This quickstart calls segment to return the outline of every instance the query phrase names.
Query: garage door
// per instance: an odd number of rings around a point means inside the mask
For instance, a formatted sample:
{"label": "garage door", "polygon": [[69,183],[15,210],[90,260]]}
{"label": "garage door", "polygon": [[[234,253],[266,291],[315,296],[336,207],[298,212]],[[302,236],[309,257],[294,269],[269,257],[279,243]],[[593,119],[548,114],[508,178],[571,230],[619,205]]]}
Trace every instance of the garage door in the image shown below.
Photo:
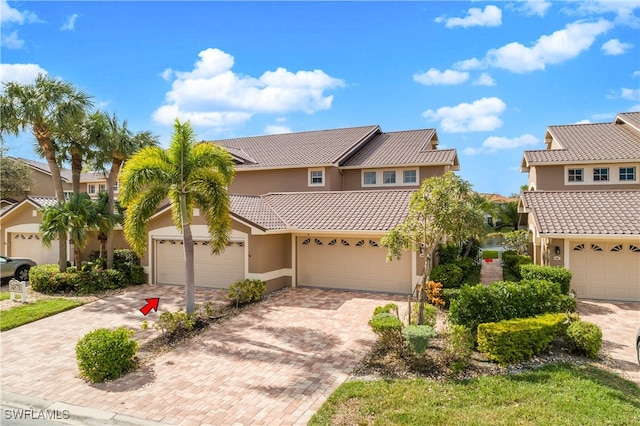
{"label": "garage door", "polygon": [[629,301],[640,301],[640,244],[634,244],[618,242],[609,243],[588,241],[571,241],[570,246],[570,258],[569,266],[573,274],[571,286],[579,297],[608,300]]}
{"label": "garage door", "polygon": [[[221,288],[228,288],[232,283],[244,279],[244,243],[240,241],[232,241],[221,255],[212,255],[208,241],[195,241],[194,254],[195,285],[200,287]],[[184,254],[182,241],[174,239],[157,239],[155,243],[156,263],[156,282],[160,284],[184,284]]]}
{"label": "garage door", "polygon": [[9,256],[20,257],[26,257],[35,261],[38,265],[47,264],[57,264],[59,260],[58,256],[59,252],[59,242],[57,239],[52,241],[51,246],[48,248],[43,246],[40,235],[39,233],[11,233],[9,236],[11,242]]}
{"label": "garage door", "polygon": [[387,250],[378,245],[377,239],[369,238],[309,237],[297,237],[298,255],[298,283],[302,286],[375,291],[409,294],[412,290],[411,257],[408,253],[398,260],[386,263]]}

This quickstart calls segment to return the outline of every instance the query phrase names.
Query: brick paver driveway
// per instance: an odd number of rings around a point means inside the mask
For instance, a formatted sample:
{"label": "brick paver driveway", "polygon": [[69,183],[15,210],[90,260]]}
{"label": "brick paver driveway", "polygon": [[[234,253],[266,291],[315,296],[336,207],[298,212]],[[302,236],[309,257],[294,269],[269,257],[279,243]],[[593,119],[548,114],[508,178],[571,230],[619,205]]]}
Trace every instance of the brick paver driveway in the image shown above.
{"label": "brick paver driveway", "polygon": [[[178,287],[141,286],[129,292],[92,303],[0,334],[0,386],[3,391],[98,409],[170,424],[265,425],[305,424],[333,390],[342,383],[376,340],[367,323],[375,306],[391,301],[400,302],[405,298],[387,295],[305,289],[289,289],[276,295],[222,324],[216,325],[186,344],[156,359],[152,365],[107,384],[92,385],[77,377],[75,345],[80,337],[95,328],[125,326],[138,330],[144,318],[139,311],[148,297],[160,297],[160,311],[175,310],[183,304],[183,290]],[[196,303],[211,300],[222,304],[222,292],[209,290],[197,290]],[[149,339],[153,331],[138,332]],[[158,317],[158,313],[149,313],[151,322]]]}

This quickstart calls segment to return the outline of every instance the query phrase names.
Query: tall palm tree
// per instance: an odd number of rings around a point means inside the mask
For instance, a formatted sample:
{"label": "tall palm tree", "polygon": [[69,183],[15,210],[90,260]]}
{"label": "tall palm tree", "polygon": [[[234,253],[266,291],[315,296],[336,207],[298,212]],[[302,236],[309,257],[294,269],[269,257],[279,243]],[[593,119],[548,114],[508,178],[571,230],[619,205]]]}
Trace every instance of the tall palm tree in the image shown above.
{"label": "tall palm tree", "polygon": [[[102,130],[99,139],[99,155],[95,157],[94,162],[95,168],[104,170],[109,167],[107,178],[108,206],[108,213],[112,215],[115,214],[115,186],[118,181],[118,176],[124,162],[132,155],[144,147],[153,146],[158,145],[157,137],[148,131],[134,133],[128,129],[126,120],[120,122],[116,114],[110,116],[106,113],[101,114]],[[113,268],[113,229],[106,234],[107,268]]]}
{"label": "tall palm tree", "polygon": [[50,246],[52,240],[56,238],[65,238],[68,231],[69,237],[74,243],[74,263],[76,267],[80,266],[81,258],[80,260],[81,251],[86,245],[88,241],[89,230],[98,226],[98,214],[95,203],[91,199],[88,194],[84,193],[72,195],[67,202],[59,203],[53,206],[45,207],[42,212],[42,219],[40,225],[40,231],[42,235],[42,241],[45,246]]}
{"label": "tall palm tree", "polygon": [[226,247],[231,229],[230,206],[228,187],[232,182],[235,172],[234,164],[231,156],[227,150],[211,142],[195,143],[195,135],[189,122],[182,123],[176,118],[171,142],[169,148],[165,150],[155,146],[143,148],[130,158],[124,166],[120,179],[122,186],[120,201],[126,209],[124,224],[125,238],[134,250],[140,254],[146,249],[147,241],[146,221],[155,213],[161,202],[168,197],[171,204],[172,218],[177,228],[182,232],[185,261],[185,280],[186,312],[191,313],[194,309],[194,258],[193,239],[190,226],[192,221],[193,208],[198,205],[206,218],[210,239],[210,245],[214,254],[220,254]]}
{"label": "tall palm tree", "polygon": [[[52,177],[58,203],[64,203],[64,193],[60,170],[56,157],[56,146],[54,142],[70,123],[81,121],[92,104],[90,96],[69,83],[40,74],[32,84],[21,84],[14,82],[4,83],[4,92],[0,96],[0,139],[6,134],[17,136],[20,132],[30,130],[34,136],[37,143],[36,149],[47,161]],[[59,238],[59,267],[61,271],[66,270],[66,238]]]}
{"label": "tall palm tree", "polygon": [[[105,253],[108,253],[107,243],[114,228],[117,224],[121,224],[123,220],[123,214],[121,214],[119,204],[117,207],[118,212],[109,212],[110,198],[107,192],[102,191],[98,193],[98,199],[94,201],[96,210],[96,220],[94,224],[98,231],[98,237],[101,243],[100,248],[100,257],[103,257]],[[111,248],[111,257],[113,260],[113,251]]]}

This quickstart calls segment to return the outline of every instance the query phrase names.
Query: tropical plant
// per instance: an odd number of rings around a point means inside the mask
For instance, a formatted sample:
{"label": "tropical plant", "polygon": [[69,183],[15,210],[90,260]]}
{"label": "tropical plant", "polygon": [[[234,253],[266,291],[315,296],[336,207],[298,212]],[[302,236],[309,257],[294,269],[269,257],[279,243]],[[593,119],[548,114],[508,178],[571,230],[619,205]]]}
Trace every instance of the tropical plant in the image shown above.
{"label": "tropical plant", "polygon": [[519,230],[515,231],[512,231],[504,234],[503,244],[508,250],[512,250],[521,255],[526,254],[527,250],[528,242],[528,234],[526,230]]}
{"label": "tropical plant", "polygon": [[[96,169],[106,171],[108,201],[107,210],[108,214],[116,214],[115,196],[115,189],[120,171],[124,162],[135,153],[144,147],[151,146],[156,146],[158,142],[156,137],[147,131],[134,133],[128,129],[126,120],[120,122],[116,114],[110,115],[102,112],[100,119],[101,126],[98,141],[99,148],[98,155],[94,156],[92,163]],[[106,240],[105,248],[107,257],[107,268],[113,268],[113,235],[111,231],[105,234]]]}
{"label": "tropical plant", "polygon": [[0,146],[0,198],[19,196],[25,195],[31,185],[32,181],[30,170],[28,166],[23,162],[6,155],[7,150],[3,142]]}
{"label": "tropical plant", "polygon": [[[0,139],[5,135],[17,135],[21,132],[29,130],[33,135],[37,143],[36,150],[47,161],[52,177],[58,202],[64,203],[64,191],[59,167],[56,154],[57,150],[55,142],[71,123],[77,123],[82,121],[88,109],[92,107],[91,97],[71,84],[45,75],[39,74],[33,83],[25,84],[14,82],[4,83],[4,91],[0,96]],[[66,270],[66,238],[59,238],[59,267],[61,271]]]}
{"label": "tropical plant", "polygon": [[505,203],[499,204],[497,207],[497,212],[498,218],[502,226],[509,226],[515,229],[517,229],[519,221],[518,201],[510,201]]}
{"label": "tropical plant", "polygon": [[132,156],[123,167],[120,179],[122,186],[120,202],[126,207],[124,226],[125,239],[137,253],[142,254],[147,246],[147,235],[146,224],[148,219],[155,214],[160,203],[168,197],[170,201],[173,222],[183,235],[185,259],[185,278],[186,312],[190,314],[194,309],[194,250],[191,226],[193,208],[198,205],[206,219],[210,238],[210,245],[214,254],[220,254],[226,247],[231,229],[230,202],[228,188],[235,174],[234,164],[230,153],[225,149],[211,142],[195,143],[195,135],[189,122],[182,123],[176,118],[172,139],[169,148],[165,150],[155,146],[145,147]]}

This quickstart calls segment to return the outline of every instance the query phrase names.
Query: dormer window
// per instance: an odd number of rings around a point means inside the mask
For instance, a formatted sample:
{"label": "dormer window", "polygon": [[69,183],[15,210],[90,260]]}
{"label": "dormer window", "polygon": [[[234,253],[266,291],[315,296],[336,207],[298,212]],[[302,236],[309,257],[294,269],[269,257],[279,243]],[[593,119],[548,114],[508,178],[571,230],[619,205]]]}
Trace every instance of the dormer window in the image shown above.
{"label": "dormer window", "polygon": [[583,168],[577,168],[575,169],[568,169],[568,181],[571,182],[583,182],[584,180]]}
{"label": "dormer window", "polygon": [[364,172],[364,184],[367,185],[374,185],[377,183],[376,178],[377,173],[374,171],[370,171],[368,172]]}
{"label": "dormer window", "polygon": [[416,170],[404,170],[403,173],[403,183],[406,184],[413,184],[417,183],[417,175]]}
{"label": "dormer window", "polygon": [[593,171],[593,178],[594,182],[604,182],[609,181],[609,168],[594,168]]}
{"label": "dormer window", "polygon": [[309,169],[309,176],[308,185],[311,186],[323,186],[325,185],[324,180],[324,169]]}
{"label": "dormer window", "polygon": [[98,192],[106,192],[106,184],[99,184],[98,187]]}
{"label": "dormer window", "polygon": [[396,172],[394,171],[384,171],[383,174],[383,183],[386,184],[395,184],[396,182]]}
{"label": "dormer window", "polygon": [[621,182],[624,181],[626,182],[631,181],[635,181],[636,179],[636,168],[634,167],[620,167],[619,170],[619,179]]}

